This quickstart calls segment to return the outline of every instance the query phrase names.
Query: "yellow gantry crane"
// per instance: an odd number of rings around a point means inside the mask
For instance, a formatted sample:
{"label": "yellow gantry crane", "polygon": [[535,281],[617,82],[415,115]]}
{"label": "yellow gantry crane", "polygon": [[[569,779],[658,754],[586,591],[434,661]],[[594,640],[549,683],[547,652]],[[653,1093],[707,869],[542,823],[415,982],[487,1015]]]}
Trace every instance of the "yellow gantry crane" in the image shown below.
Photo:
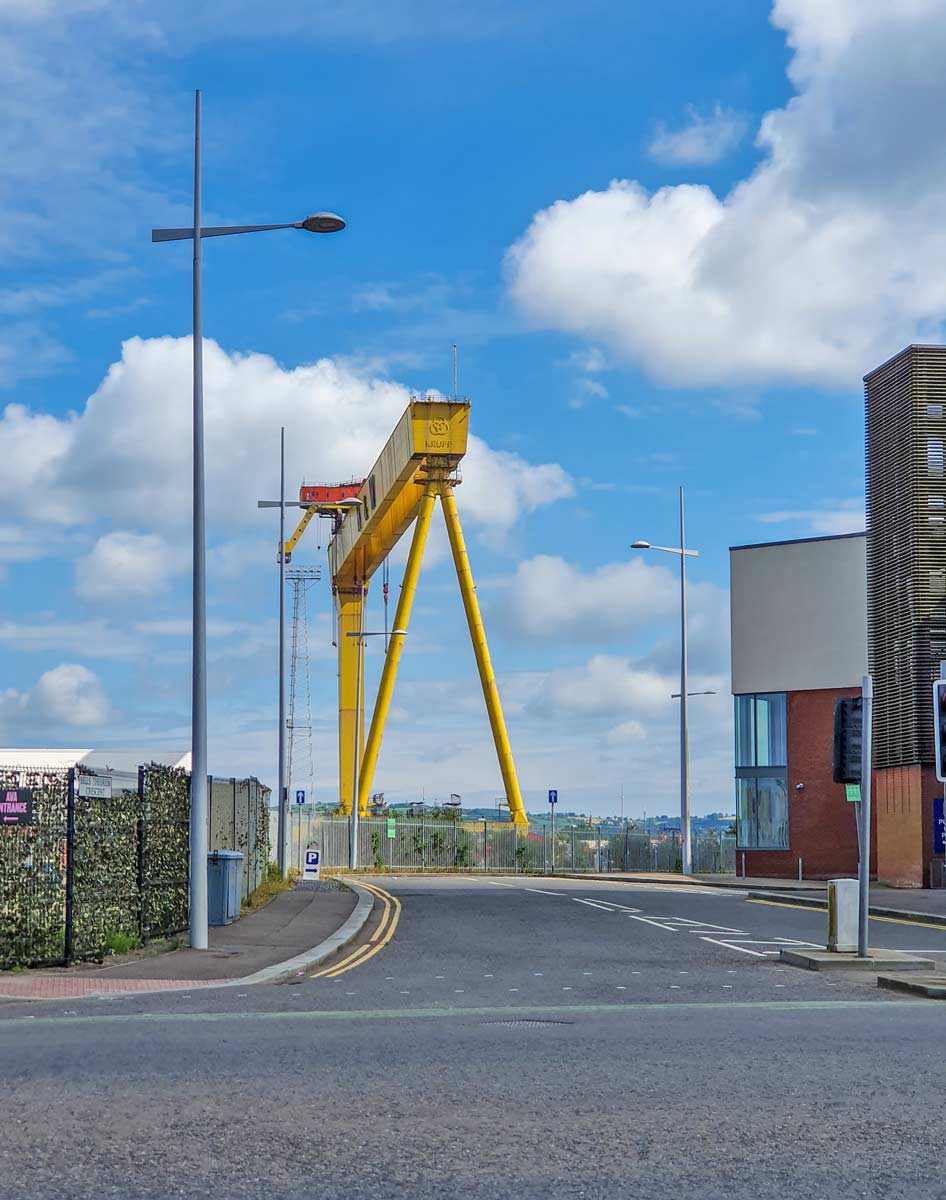
{"label": "yellow gantry crane", "polygon": [[[358,484],[303,486],[299,500],[310,504],[285,548],[287,559],[314,514],[333,516],[336,528],[327,550],[337,614],[339,701],[339,770],[341,811],[350,814],[356,786],[359,815],[367,815],[372,784],[412,608],[419,573],[436,500],[440,499],[501,773],[512,818],[520,826],[527,822],[454,494],[460,462],[467,448],[470,406],[468,400],[412,400],[367,477]],[[415,527],[366,741],[364,734],[364,617],[369,580],[413,521]]]}

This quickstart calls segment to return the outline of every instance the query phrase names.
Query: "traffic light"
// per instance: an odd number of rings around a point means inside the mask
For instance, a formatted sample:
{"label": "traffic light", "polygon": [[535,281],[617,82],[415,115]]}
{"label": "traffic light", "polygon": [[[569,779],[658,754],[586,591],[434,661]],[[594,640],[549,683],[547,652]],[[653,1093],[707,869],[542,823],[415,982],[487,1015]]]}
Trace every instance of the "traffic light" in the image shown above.
{"label": "traffic light", "polygon": [[836,783],[861,783],[862,747],[863,702],[861,697],[835,699],[833,754],[833,778]]}
{"label": "traffic light", "polygon": [[935,761],[937,779],[946,782],[946,680],[937,680],[933,684]]}

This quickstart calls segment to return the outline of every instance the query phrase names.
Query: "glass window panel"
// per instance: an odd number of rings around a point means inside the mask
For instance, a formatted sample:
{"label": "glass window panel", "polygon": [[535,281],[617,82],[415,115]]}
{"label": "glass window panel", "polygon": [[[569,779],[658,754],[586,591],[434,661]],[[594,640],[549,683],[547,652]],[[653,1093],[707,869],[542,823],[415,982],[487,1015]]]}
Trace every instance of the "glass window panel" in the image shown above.
{"label": "glass window panel", "polygon": [[735,766],[740,767],[755,766],[755,696],[735,696]]}
{"label": "glass window panel", "polygon": [[786,696],[782,693],[756,696],[757,755],[756,766],[776,766],[783,767],[787,765]]}
{"label": "glass window panel", "polygon": [[755,779],[738,778],[736,782],[737,841],[740,848],[748,848],[755,845],[753,838],[753,822],[755,807]]}
{"label": "glass window panel", "polygon": [[751,779],[737,779],[737,823],[739,847],[747,849],[789,849],[788,806],[787,783],[783,776],[759,776]]}

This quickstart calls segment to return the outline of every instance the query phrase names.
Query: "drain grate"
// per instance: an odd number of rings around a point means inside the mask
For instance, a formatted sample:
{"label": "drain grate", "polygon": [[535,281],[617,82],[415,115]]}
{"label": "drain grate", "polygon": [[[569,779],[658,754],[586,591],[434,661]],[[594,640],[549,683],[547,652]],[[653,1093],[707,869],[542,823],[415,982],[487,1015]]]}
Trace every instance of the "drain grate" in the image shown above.
{"label": "drain grate", "polygon": [[522,1018],[520,1019],[509,1019],[484,1022],[488,1025],[496,1025],[506,1027],[533,1027],[566,1026],[576,1024],[571,1020],[537,1019]]}

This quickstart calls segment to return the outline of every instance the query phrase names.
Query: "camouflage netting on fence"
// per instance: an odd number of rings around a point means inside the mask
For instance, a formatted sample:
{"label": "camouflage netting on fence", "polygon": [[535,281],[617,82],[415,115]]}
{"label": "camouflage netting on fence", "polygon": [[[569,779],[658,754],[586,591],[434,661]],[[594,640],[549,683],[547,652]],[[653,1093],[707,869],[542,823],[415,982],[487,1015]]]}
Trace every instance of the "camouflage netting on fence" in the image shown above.
{"label": "camouflage netting on fence", "polygon": [[[172,933],[186,928],[188,916],[189,824],[189,775],[183,770],[152,764],[131,775],[108,772],[109,796],[78,794],[96,789],[78,787],[79,780],[91,783],[102,777],[91,771],[48,771],[8,769],[0,770],[0,788],[33,790],[30,823],[0,828],[0,966],[58,964],[72,958],[98,957],[117,934],[133,941]],[[70,776],[73,781],[73,817],[69,825]]]}
{"label": "camouflage netting on fence", "polygon": [[68,771],[21,770],[0,768],[0,789],[32,788],[32,824],[0,828],[0,968],[20,963],[54,963],[63,961],[65,945],[65,880],[69,777]]}

